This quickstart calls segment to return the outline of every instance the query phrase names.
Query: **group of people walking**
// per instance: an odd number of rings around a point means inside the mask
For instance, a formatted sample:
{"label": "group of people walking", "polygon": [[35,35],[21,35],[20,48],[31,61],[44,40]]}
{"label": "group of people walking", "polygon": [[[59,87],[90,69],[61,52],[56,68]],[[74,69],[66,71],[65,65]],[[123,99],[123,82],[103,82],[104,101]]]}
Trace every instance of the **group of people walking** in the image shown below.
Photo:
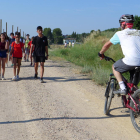
{"label": "group of people walking", "polygon": [[[11,61],[13,68],[13,76],[12,80],[19,80],[20,66],[22,65],[21,62],[21,61],[23,57],[25,62],[29,62],[29,58],[30,56],[31,63],[30,65],[35,67],[35,74],[34,78],[37,79],[38,77],[38,64],[40,61],[40,66],[41,68],[40,73],[40,77],[41,83],[43,83],[44,65],[45,60],[49,59],[48,58],[48,44],[47,37],[43,36],[42,31],[42,27],[38,25],[37,30],[38,36],[34,37],[32,37],[30,41],[29,36],[29,34],[26,35],[26,39],[21,38],[20,32],[13,33],[10,34],[10,40],[6,33],[1,33],[0,38],[0,80],[5,80],[4,76],[5,72],[5,66],[9,67],[8,66],[8,58],[9,56],[9,61]],[[2,68],[2,73],[1,71]],[[33,63],[34,61],[34,65]]]}

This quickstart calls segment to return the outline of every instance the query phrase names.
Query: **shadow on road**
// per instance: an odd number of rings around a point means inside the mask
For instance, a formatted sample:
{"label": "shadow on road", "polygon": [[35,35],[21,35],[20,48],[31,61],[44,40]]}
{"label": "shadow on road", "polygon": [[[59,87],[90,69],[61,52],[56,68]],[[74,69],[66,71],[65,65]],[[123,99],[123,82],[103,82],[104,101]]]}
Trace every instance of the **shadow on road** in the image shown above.
{"label": "shadow on road", "polygon": [[53,120],[51,121],[60,120],[93,120],[104,119],[108,119],[122,117],[129,117],[130,115],[129,114],[117,115],[111,115],[110,113],[110,115],[103,117],[63,117],[49,118],[40,118],[28,120],[18,121],[14,121],[0,122],[0,124],[5,124],[20,123],[26,123],[38,121]]}

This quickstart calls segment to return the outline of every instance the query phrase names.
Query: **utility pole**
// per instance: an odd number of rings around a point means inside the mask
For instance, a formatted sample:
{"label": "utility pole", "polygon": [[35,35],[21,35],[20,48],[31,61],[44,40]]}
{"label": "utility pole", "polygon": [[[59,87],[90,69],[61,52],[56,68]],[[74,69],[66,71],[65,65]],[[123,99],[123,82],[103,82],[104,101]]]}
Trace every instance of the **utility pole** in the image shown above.
{"label": "utility pole", "polygon": [[0,19],[0,35],[2,32],[2,19]]}
{"label": "utility pole", "polygon": [[7,33],[7,21],[6,23],[6,35]]}
{"label": "utility pole", "polygon": [[20,30],[20,37],[21,35],[21,28]]}
{"label": "utility pole", "polygon": [[17,28],[17,33],[18,31],[18,26]]}
{"label": "utility pole", "polygon": [[14,33],[14,25],[12,25],[12,33]]}

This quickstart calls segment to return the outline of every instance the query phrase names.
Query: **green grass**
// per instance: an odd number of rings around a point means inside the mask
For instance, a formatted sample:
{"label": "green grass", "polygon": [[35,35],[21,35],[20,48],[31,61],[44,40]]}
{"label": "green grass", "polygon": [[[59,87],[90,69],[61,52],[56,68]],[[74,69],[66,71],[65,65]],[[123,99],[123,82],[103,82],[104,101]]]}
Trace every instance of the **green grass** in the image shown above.
{"label": "green grass", "polygon": [[[89,36],[90,37],[86,39],[84,44],[79,45],[75,45],[75,47],[71,48],[61,48],[55,49],[52,51],[50,51],[50,55],[53,56],[61,57],[75,64],[83,67],[82,73],[91,73],[91,79],[92,79],[96,82],[101,85],[105,85],[109,77],[109,75],[112,71],[112,65],[113,63],[105,61],[106,60],[100,60],[99,56],[98,58],[98,53],[101,49],[105,42],[106,42],[113,36],[114,32],[102,32],[100,35],[96,34]],[[123,56],[120,45],[112,45],[109,50],[105,53],[105,55],[110,57],[114,59],[114,60],[118,60],[123,57]]]}

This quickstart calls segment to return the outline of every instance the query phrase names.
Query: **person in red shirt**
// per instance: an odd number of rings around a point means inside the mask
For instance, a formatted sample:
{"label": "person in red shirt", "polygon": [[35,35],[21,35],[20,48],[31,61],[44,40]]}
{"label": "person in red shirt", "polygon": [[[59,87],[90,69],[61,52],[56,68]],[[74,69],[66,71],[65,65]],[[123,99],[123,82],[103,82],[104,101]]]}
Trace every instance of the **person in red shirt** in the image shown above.
{"label": "person in red shirt", "polygon": [[[33,56],[34,48],[33,48],[31,53],[32,55],[31,59],[30,57],[31,61],[31,64],[30,64],[32,67],[32,64],[33,64],[33,67],[35,65],[32,62],[33,58]],[[31,50],[32,42],[34,38],[35,37],[32,37],[30,43],[29,41],[28,46],[30,46],[30,52]]]}
{"label": "person in red shirt", "polygon": [[[13,80],[18,80],[19,78],[20,67],[22,58],[22,48],[25,56],[25,52],[24,45],[21,41],[20,43],[20,34],[18,31],[15,36],[15,42],[13,42],[11,46],[11,50],[10,54],[13,58],[14,68],[13,66],[14,76],[12,79]],[[16,63],[17,65],[17,77],[16,74]]]}

